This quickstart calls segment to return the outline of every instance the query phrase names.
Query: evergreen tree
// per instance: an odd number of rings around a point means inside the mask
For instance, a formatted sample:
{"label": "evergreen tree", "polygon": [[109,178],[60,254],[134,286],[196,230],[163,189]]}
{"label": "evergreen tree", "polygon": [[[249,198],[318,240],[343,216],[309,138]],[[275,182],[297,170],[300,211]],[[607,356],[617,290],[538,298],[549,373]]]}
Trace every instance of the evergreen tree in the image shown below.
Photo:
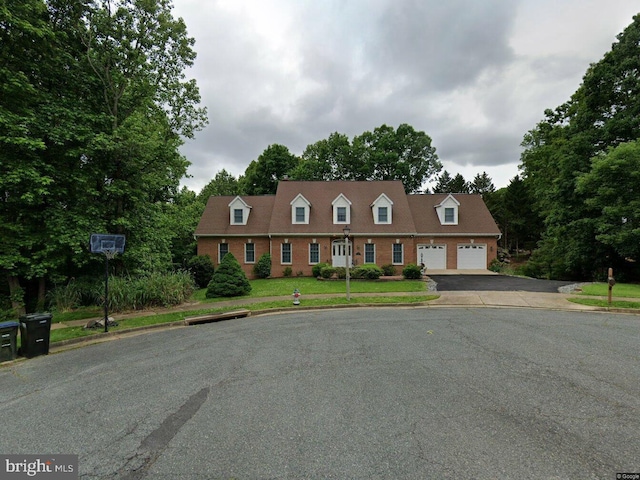
{"label": "evergreen tree", "polygon": [[246,295],[251,292],[251,287],[250,283],[236,258],[231,253],[227,253],[222,260],[214,274],[207,288],[206,298],[225,297],[232,297]]}

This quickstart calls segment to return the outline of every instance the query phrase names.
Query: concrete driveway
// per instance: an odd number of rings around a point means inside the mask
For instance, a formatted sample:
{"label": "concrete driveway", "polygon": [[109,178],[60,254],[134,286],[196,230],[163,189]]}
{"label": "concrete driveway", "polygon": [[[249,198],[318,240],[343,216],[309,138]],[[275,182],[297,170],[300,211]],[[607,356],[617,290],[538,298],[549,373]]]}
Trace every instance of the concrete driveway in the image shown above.
{"label": "concrete driveway", "polygon": [[528,292],[557,293],[559,288],[574,283],[569,281],[556,281],[526,278],[492,274],[471,274],[447,275],[429,274],[427,276],[437,283],[437,291],[441,292],[454,291],[481,291],[514,292],[521,291]]}

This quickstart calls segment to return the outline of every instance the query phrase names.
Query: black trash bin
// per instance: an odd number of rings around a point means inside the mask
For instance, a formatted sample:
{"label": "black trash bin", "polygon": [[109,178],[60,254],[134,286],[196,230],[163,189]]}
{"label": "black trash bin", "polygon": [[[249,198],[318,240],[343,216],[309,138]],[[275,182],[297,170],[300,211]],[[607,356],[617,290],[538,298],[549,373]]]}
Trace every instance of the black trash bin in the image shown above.
{"label": "black trash bin", "polygon": [[8,361],[16,359],[17,355],[17,336],[19,327],[19,323],[14,321],[8,321],[4,322],[0,322],[0,362]]}
{"label": "black trash bin", "polygon": [[21,345],[20,354],[26,357],[30,358],[41,355],[45,355],[49,353],[50,334],[52,315],[49,313],[34,313],[26,315],[20,317],[20,325]]}

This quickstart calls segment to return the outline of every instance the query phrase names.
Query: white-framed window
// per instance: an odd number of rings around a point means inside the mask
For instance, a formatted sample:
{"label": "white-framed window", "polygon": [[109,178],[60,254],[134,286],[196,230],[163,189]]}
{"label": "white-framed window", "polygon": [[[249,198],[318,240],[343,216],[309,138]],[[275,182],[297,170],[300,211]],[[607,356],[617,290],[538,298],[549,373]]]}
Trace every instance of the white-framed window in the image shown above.
{"label": "white-framed window", "polygon": [[392,255],[392,263],[395,265],[400,265],[404,263],[403,258],[403,244],[399,243],[395,243],[393,244]]}
{"label": "white-framed window", "polygon": [[332,201],[333,215],[333,224],[349,224],[351,220],[350,216],[350,212],[351,202],[342,193]]}
{"label": "white-framed window", "polygon": [[383,193],[370,205],[372,209],[374,224],[392,224],[392,213],[393,203],[387,195]]}
{"label": "white-framed window", "polygon": [[438,217],[442,225],[458,225],[459,217],[459,210],[460,204],[452,194],[449,194],[441,203],[435,206]]}
{"label": "white-framed window", "polygon": [[388,207],[384,206],[386,207],[378,207],[378,223],[388,223]]}
{"label": "white-framed window", "polygon": [[282,243],[281,246],[281,264],[291,264],[292,262],[292,245],[289,243]]}
{"label": "white-framed window", "polygon": [[309,263],[312,264],[316,264],[320,263],[320,251],[319,244],[317,243],[310,243],[309,246]]}
{"label": "white-framed window", "polygon": [[375,244],[367,243],[365,244],[364,245],[364,263],[367,264],[374,264],[375,262]]}
{"label": "white-framed window", "polygon": [[454,223],[455,221],[455,208],[453,207],[446,207],[444,210],[444,222],[447,223]]}
{"label": "white-framed window", "polygon": [[309,221],[311,205],[309,201],[301,194],[299,194],[290,202],[291,208],[291,220],[292,224],[309,224]]}
{"label": "white-framed window", "polygon": [[245,263],[255,263],[255,244],[253,243],[246,243],[245,246]]}
{"label": "white-framed window", "polygon": [[250,214],[251,208],[240,196],[237,196],[228,204],[230,217],[229,221],[231,225],[247,225],[248,219]]}
{"label": "white-framed window", "polygon": [[223,258],[229,251],[229,245],[226,243],[221,243],[219,244],[218,253],[218,263],[221,263]]}

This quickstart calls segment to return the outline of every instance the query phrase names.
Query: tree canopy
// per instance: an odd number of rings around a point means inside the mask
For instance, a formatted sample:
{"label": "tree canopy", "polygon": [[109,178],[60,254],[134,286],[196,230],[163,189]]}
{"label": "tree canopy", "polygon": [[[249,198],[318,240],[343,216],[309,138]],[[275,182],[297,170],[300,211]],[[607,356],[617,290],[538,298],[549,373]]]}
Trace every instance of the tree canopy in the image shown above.
{"label": "tree canopy", "polygon": [[88,2],[69,2],[65,0],[7,0],[0,10],[0,139],[0,269],[17,293],[22,279],[57,280],[92,260],[87,248],[89,234],[97,232],[124,233],[128,238],[124,262],[130,270],[164,268],[171,264],[171,233],[165,229],[164,204],[177,195],[180,179],[185,175],[188,162],[178,151],[184,137],[190,137],[206,123],[206,111],[198,106],[200,99],[195,81],[186,79],[184,70],[192,64],[195,54],[183,20],[172,17],[170,0],[96,0]]}
{"label": "tree canopy", "polygon": [[328,139],[322,140],[308,146],[302,154],[300,163],[290,174],[294,180],[357,180],[362,181],[385,180],[401,180],[407,193],[415,193],[420,191],[425,183],[442,168],[429,136],[407,124],[402,124],[396,129],[386,125],[375,128],[372,132],[367,131],[357,136],[350,142],[347,136],[336,132],[330,135]]}
{"label": "tree canopy", "polygon": [[[596,185],[595,179],[605,174],[601,163],[609,160],[591,161],[600,158],[615,159],[619,154],[610,153],[609,149],[640,138],[640,83],[637,78],[640,67],[640,15],[636,15],[630,25],[617,37],[617,41],[601,60],[588,68],[581,85],[568,102],[553,110],[545,110],[545,119],[524,137],[521,169],[525,183],[530,187],[535,209],[545,221],[545,227],[539,249],[535,253],[535,262],[542,267],[542,274],[558,277],[590,278],[600,275],[609,267],[634,268],[624,261],[622,251],[616,251],[615,244],[603,230],[602,215],[595,207],[598,201],[593,199],[593,191],[586,185]],[[617,171],[621,179],[632,175],[633,171],[627,170],[634,162],[626,162],[618,166],[625,168]],[[610,184],[610,188],[623,198],[628,198],[622,181],[617,185]],[[622,149],[627,156],[632,146]]]}

